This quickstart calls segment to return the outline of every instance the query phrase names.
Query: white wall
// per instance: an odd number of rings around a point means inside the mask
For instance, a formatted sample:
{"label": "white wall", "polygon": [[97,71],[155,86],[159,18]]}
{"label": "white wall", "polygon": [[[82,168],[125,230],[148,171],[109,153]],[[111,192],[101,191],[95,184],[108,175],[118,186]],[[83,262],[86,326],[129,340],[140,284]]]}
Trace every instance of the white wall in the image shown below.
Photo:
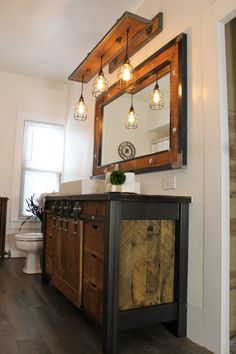
{"label": "white wall", "polygon": [[[188,161],[186,169],[137,175],[137,179],[141,184],[141,192],[151,194],[167,194],[162,187],[162,177],[166,174],[176,175],[176,190],[167,192],[175,195],[190,195],[194,198],[190,208],[189,243],[188,307],[188,336],[194,341],[208,348],[218,354],[229,354],[229,309],[228,305],[229,287],[228,277],[229,273],[228,260],[229,256],[228,243],[229,236],[228,177],[227,103],[226,96],[224,50],[224,23],[232,18],[236,12],[236,5],[235,0],[207,0],[193,1],[181,0],[177,1],[167,0],[154,1],[148,0],[138,2],[137,8],[132,11],[150,19],[160,11],[164,12],[164,31],[132,57],[132,64],[136,66],[145,59],[181,32],[187,33],[188,41]],[[71,83],[69,108],[67,116],[67,146],[71,146],[71,136],[74,142],[77,138],[85,143],[76,146],[76,157],[86,152],[86,162],[84,156],[82,162],[77,158],[72,159],[72,149],[67,148],[65,159],[71,161],[65,164],[65,176],[75,178],[85,177],[91,174],[92,158],[93,124],[94,101],[91,96],[91,83],[85,90],[85,99],[89,100],[90,106],[89,123],[73,123],[71,108],[75,101],[75,86]],[[115,73],[110,78],[110,85],[115,79]]]}
{"label": "white wall", "polygon": [[0,164],[1,168],[0,177],[0,196],[5,196],[9,198],[8,206],[7,239],[6,249],[13,248],[12,237],[12,233],[17,231],[21,222],[17,222],[15,217],[12,213],[12,205],[18,203],[18,192],[16,184],[19,183],[23,133],[24,119],[30,119],[55,123],[64,124],[67,107],[67,84],[60,83],[28,77],[6,72],[0,71],[0,95],[1,99],[0,110]]}

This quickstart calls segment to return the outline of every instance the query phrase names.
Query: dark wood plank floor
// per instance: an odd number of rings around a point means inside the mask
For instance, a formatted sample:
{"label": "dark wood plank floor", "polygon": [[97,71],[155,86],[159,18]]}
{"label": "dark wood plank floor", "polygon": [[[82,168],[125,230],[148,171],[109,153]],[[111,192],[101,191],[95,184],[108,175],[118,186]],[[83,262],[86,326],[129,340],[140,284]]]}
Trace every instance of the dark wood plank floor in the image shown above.
{"label": "dark wood plank floor", "polygon": [[[41,285],[41,279],[39,275],[26,275],[22,272],[23,264],[23,259],[14,259],[10,262],[6,261],[0,261],[0,354],[101,354],[101,331],[82,316],[76,308],[59,293],[56,289],[51,286]],[[119,351],[123,354],[143,354],[147,353],[154,354],[209,354],[210,352],[187,339],[179,339],[170,334],[165,328],[159,325],[157,326],[146,327],[145,329],[126,332],[121,334],[119,338]]]}

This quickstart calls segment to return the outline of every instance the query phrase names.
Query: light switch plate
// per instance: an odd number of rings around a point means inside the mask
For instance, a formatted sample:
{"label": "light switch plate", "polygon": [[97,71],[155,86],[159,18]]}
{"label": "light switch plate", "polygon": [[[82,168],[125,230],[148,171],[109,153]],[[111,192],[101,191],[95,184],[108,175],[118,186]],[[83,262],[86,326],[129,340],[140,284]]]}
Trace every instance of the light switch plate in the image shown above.
{"label": "light switch plate", "polygon": [[162,181],[163,189],[168,190],[172,189],[176,189],[176,176],[174,175],[164,175],[162,179]]}

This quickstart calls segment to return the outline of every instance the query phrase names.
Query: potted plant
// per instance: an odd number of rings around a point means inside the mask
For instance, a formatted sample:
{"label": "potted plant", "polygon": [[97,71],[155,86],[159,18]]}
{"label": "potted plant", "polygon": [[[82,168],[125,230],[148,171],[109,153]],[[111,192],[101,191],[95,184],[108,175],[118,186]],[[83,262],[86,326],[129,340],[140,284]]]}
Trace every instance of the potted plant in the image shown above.
{"label": "potted plant", "polygon": [[43,217],[43,213],[42,209],[39,204],[39,199],[33,194],[32,196],[25,200],[27,204],[27,206],[26,211],[31,213],[21,224],[21,225],[19,229],[20,232],[23,226],[27,221],[33,217],[35,217],[35,222],[38,218],[42,223]]}
{"label": "potted plant", "polygon": [[110,181],[112,186],[111,187],[111,191],[117,192],[121,192],[122,190],[122,184],[124,184],[126,179],[125,173],[118,168],[114,168],[116,169],[110,174]]}

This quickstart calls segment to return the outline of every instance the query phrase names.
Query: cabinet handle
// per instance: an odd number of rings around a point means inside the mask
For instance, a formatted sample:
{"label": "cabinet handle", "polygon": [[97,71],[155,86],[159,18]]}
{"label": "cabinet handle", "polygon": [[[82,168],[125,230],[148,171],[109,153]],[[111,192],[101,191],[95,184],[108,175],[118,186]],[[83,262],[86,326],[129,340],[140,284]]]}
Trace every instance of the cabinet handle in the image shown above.
{"label": "cabinet handle", "polygon": [[93,224],[92,227],[95,231],[96,230],[98,229],[98,225],[97,224]]}
{"label": "cabinet handle", "polygon": [[63,219],[61,218],[59,218],[59,231],[63,230],[62,229]]}
{"label": "cabinet handle", "polygon": [[74,238],[78,237],[77,236],[78,224],[78,222],[74,221]]}
{"label": "cabinet handle", "polygon": [[91,254],[91,257],[95,259],[98,257],[94,254]]}
{"label": "cabinet handle", "polygon": [[67,232],[68,232],[68,219],[66,219],[65,222],[65,227],[64,231]]}

